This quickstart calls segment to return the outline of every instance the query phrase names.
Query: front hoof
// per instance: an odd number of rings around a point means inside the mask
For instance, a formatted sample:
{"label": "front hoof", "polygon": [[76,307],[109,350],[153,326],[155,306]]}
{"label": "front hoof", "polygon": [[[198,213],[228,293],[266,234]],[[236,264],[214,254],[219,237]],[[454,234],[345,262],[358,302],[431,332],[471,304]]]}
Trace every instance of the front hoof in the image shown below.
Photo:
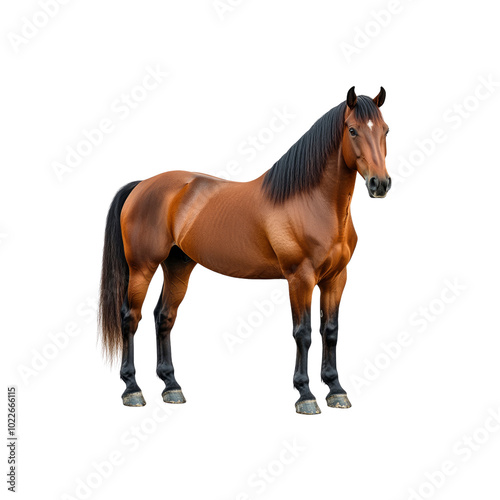
{"label": "front hoof", "polygon": [[162,393],[163,400],[165,403],[176,404],[182,404],[186,402],[186,400],[181,390],[177,390],[167,390]]}
{"label": "front hoof", "polygon": [[351,404],[346,394],[335,394],[331,395],[326,398],[328,406],[334,408],[342,408],[346,409],[351,407]]}
{"label": "front hoof", "polygon": [[141,391],[137,392],[135,392],[122,395],[123,404],[126,406],[133,407],[141,407],[146,405],[146,402],[143,396]]}
{"label": "front hoof", "polygon": [[315,399],[311,400],[297,401],[295,405],[296,407],[296,412],[300,414],[311,415],[318,414],[322,413]]}

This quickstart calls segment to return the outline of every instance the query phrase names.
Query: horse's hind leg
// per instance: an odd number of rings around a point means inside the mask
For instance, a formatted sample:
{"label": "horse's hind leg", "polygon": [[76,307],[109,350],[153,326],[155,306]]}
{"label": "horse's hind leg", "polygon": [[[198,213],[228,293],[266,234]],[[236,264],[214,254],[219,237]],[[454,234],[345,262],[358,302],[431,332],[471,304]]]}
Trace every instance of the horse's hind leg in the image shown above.
{"label": "horse's hind leg", "polygon": [[169,256],[162,264],[164,275],[164,285],[157,305],[154,312],[157,338],[157,375],[165,382],[165,388],[162,394],[163,400],[168,403],[184,403],[185,399],[180,386],[175,379],[171,353],[170,335],[177,315],[178,308],[186,293],[189,277],[196,263],[191,260],[175,246]]}
{"label": "horse's hind leg", "polygon": [[139,322],[141,318],[141,311],[148,287],[155,271],[145,267],[140,269],[134,268],[130,268],[130,272],[128,288],[128,292],[121,310],[123,345],[123,353],[120,374],[121,379],[126,383],[126,389],[122,396],[123,404],[127,406],[144,406],[146,403],[135,378],[134,353],[134,336],[137,330]]}

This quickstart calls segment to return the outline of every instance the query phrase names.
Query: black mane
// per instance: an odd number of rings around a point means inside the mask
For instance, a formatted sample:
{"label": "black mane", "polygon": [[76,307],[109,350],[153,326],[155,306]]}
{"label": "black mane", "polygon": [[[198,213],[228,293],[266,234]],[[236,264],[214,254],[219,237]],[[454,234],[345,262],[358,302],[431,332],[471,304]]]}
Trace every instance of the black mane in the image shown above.
{"label": "black mane", "polygon": [[[271,168],[264,177],[263,187],[269,197],[276,202],[283,202],[294,194],[307,191],[317,184],[321,179],[326,163],[327,158],[339,147],[342,139],[346,106],[345,101],[329,111],[315,122],[312,126]],[[371,120],[379,120],[381,116],[378,108],[371,98],[366,96],[358,96],[354,109],[356,118],[364,121]]]}

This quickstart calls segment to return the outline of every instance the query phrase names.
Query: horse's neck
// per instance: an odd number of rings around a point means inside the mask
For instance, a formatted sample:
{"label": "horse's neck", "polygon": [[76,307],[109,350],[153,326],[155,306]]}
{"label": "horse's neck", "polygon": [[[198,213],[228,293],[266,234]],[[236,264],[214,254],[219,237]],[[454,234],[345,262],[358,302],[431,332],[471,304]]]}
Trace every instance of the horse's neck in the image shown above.
{"label": "horse's neck", "polygon": [[328,202],[331,212],[338,220],[341,225],[345,224],[349,213],[350,205],[354,189],[357,171],[348,168],[343,159],[341,150],[336,151],[328,158],[323,177],[317,188],[320,192],[322,197]]}

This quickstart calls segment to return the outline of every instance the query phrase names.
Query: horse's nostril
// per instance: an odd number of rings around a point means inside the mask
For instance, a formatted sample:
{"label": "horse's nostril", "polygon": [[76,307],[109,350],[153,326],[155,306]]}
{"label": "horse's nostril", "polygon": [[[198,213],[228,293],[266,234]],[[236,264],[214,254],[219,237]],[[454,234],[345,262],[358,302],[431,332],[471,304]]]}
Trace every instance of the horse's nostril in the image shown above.
{"label": "horse's nostril", "polygon": [[392,181],[391,177],[388,177],[387,186],[387,191],[389,191],[392,185]]}
{"label": "horse's nostril", "polygon": [[368,183],[368,187],[371,191],[375,191],[378,188],[379,184],[379,180],[375,177],[371,177]]}

